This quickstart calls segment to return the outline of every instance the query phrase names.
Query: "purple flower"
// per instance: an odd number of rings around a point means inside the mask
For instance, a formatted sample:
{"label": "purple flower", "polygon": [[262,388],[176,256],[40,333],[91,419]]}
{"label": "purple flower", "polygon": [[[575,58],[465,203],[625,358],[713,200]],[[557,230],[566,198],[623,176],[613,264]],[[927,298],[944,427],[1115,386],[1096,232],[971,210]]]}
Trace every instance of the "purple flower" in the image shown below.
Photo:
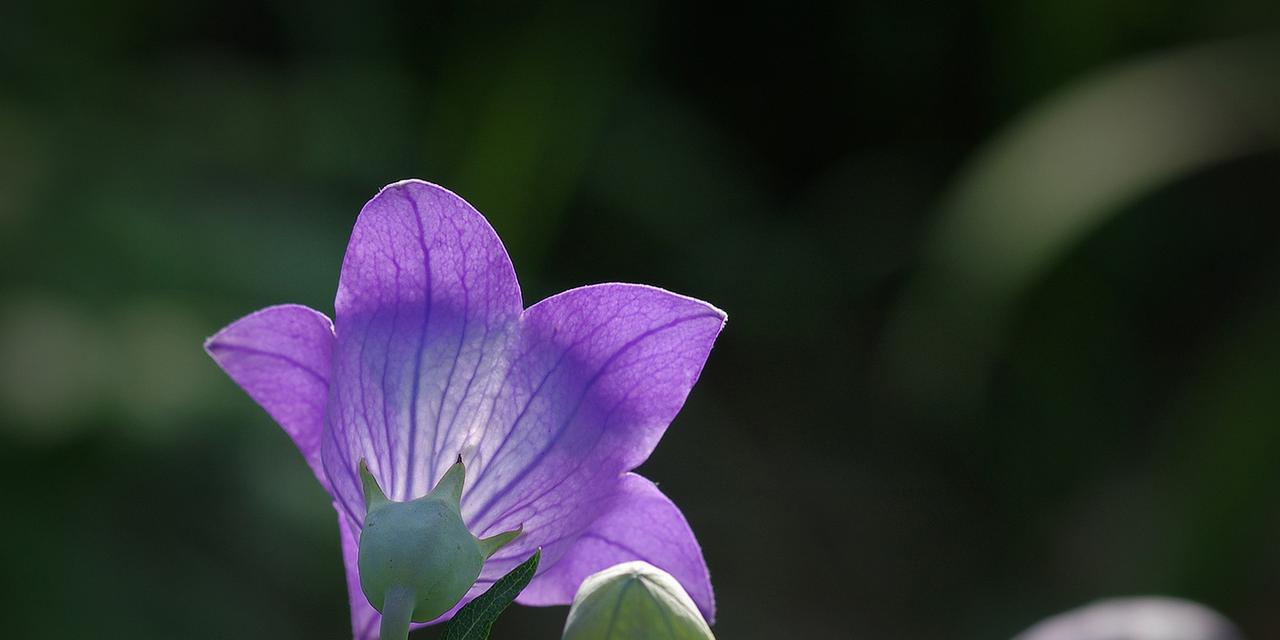
{"label": "purple flower", "polygon": [[490,558],[460,607],[542,546],[544,559],[538,575],[517,600],[530,605],[570,604],[583,578],[616,563],[642,559],[676,576],[709,621],[714,617],[714,598],[701,550],[680,510],[650,481],[629,471],[647,459],[689,393],[725,320],[725,313],[704,302],[640,284],[600,284],[566,291],[524,309],[516,276],[504,246],[486,220],[464,200],[440,187],[412,179],[387,186],[363,207],[344,258],[335,303],[336,324],[315,310],[296,305],[272,306],[238,320],[205,343],[210,356],[288,432],[337,508],[356,639],[376,638],[380,618],[361,592],[355,558],[365,510],[358,465],[362,458],[391,500],[408,500],[425,494],[461,454],[468,469],[461,514],[472,533],[484,537],[524,525],[524,534]]}

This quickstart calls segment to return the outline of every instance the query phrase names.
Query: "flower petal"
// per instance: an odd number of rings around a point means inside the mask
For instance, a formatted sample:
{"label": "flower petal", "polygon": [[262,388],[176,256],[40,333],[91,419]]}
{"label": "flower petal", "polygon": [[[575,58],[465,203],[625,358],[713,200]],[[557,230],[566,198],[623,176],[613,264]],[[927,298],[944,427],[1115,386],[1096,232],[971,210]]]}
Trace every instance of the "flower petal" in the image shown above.
{"label": "flower petal", "polygon": [[355,525],[339,505],[335,504],[337,511],[343,558],[346,574],[352,621],[353,640],[377,640],[381,621],[380,615],[369,603],[361,588],[358,571],[359,533]]}
{"label": "flower petal", "polygon": [[420,181],[406,181],[387,186],[363,208],[350,238],[335,302],[337,335],[333,397],[330,406],[330,435],[323,444],[324,463],[333,481],[334,495],[357,523],[363,520],[363,501],[355,466],[363,457],[389,497],[400,501],[425,494],[457,457],[468,432],[485,422],[493,382],[505,368],[502,360],[522,310],[518,283],[504,247],[485,219],[462,199],[443,188]]}
{"label": "flower petal", "polygon": [[205,342],[205,349],[220,367],[288,433],[323,485],[329,486],[321,465],[321,436],[323,428],[334,339],[333,324],[323,314],[301,305],[279,305],[260,310],[230,324]]}
{"label": "flower petal", "polygon": [[606,510],[625,473],[647,458],[688,395],[724,322],[725,314],[707,303],[652,287],[623,284],[604,284],[571,290],[535,304],[523,315],[520,338],[488,422],[469,451],[475,481],[463,498],[463,515],[473,531],[485,536],[523,524],[525,534],[491,558],[481,578],[496,579],[541,546],[548,567],[575,543],[578,536]]}
{"label": "flower petal", "polygon": [[714,599],[708,571],[699,545],[682,513],[652,482],[634,473],[625,474],[611,509],[595,521],[555,565],[537,576],[516,601],[530,605],[549,605],[570,604],[585,577],[617,564],[637,560],[643,560],[669,573],[681,583],[708,622],[714,622]]}

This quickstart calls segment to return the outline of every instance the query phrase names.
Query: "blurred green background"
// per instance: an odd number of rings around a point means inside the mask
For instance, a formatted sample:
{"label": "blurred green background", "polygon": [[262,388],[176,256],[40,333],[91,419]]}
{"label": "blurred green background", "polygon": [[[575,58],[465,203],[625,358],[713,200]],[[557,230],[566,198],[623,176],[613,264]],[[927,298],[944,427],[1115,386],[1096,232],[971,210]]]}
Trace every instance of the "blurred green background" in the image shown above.
{"label": "blurred green background", "polygon": [[[529,303],[574,285],[615,280],[649,283],[705,299],[727,310],[731,320],[689,402],[644,470],[683,508],[703,543],[718,595],[720,638],[1004,639],[1042,617],[1102,596],[1156,592],[1202,600],[1237,621],[1251,639],[1280,638],[1280,46],[1280,7],[1272,0],[961,2],[602,6],[594,2],[485,4],[51,0],[0,7],[0,498],[0,636],[7,638],[349,638],[345,590],[332,508],[286,437],[200,350],[203,338],[239,316],[271,303],[300,302],[329,313],[346,238],[360,205],[388,181],[418,176],[453,188],[488,216],[509,247]],[[515,608],[499,622],[494,638],[557,638],[566,610]]]}

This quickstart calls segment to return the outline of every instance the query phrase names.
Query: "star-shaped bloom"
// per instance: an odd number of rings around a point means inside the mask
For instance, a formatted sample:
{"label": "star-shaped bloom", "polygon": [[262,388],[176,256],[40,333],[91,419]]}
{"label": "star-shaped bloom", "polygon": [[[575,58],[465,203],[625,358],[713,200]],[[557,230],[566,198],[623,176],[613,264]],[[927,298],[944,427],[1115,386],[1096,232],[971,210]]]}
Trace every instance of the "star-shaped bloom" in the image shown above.
{"label": "star-shaped bloom", "polygon": [[318,311],[299,305],[271,306],[234,322],[205,343],[212,358],[286,430],[335,504],[343,548],[355,639],[375,638],[380,620],[359,587],[357,543],[366,513],[359,466],[362,459],[389,499],[403,501],[425,495],[461,455],[468,472],[461,504],[464,523],[475,536],[486,537],[522,526],[525,532],[490,558],[460,607],[541,547],[541,570],[517,601],[529,605],[570,604],[583,578],[614,564],[641,559],[675,576],[708,620],[714,619],[714,598],[700,547],[680,510],[650,481],[631,471],[648,457],[689,394],[725,321],[725,313],[704,302],[640,284],[601,284],[573,289],[524,308],[514,269],[499,238],[481,214],[455,194],[433,184],[412,180],[388,185],[363,207],[352,233],[338,282],[334,323]]}

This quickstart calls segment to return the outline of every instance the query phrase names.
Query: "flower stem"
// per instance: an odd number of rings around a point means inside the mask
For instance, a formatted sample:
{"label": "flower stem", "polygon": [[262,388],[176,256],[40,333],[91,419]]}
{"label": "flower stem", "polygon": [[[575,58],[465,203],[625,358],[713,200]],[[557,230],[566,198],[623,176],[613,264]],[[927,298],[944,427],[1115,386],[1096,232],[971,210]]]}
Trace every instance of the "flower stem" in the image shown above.
{"label": "flower stem", "polygon": [[380,640],[407,640],[411,620],[415,603],[415,595],[413,591],[403,587],[392,587],[386,590],[383,606],[380,634]]}

